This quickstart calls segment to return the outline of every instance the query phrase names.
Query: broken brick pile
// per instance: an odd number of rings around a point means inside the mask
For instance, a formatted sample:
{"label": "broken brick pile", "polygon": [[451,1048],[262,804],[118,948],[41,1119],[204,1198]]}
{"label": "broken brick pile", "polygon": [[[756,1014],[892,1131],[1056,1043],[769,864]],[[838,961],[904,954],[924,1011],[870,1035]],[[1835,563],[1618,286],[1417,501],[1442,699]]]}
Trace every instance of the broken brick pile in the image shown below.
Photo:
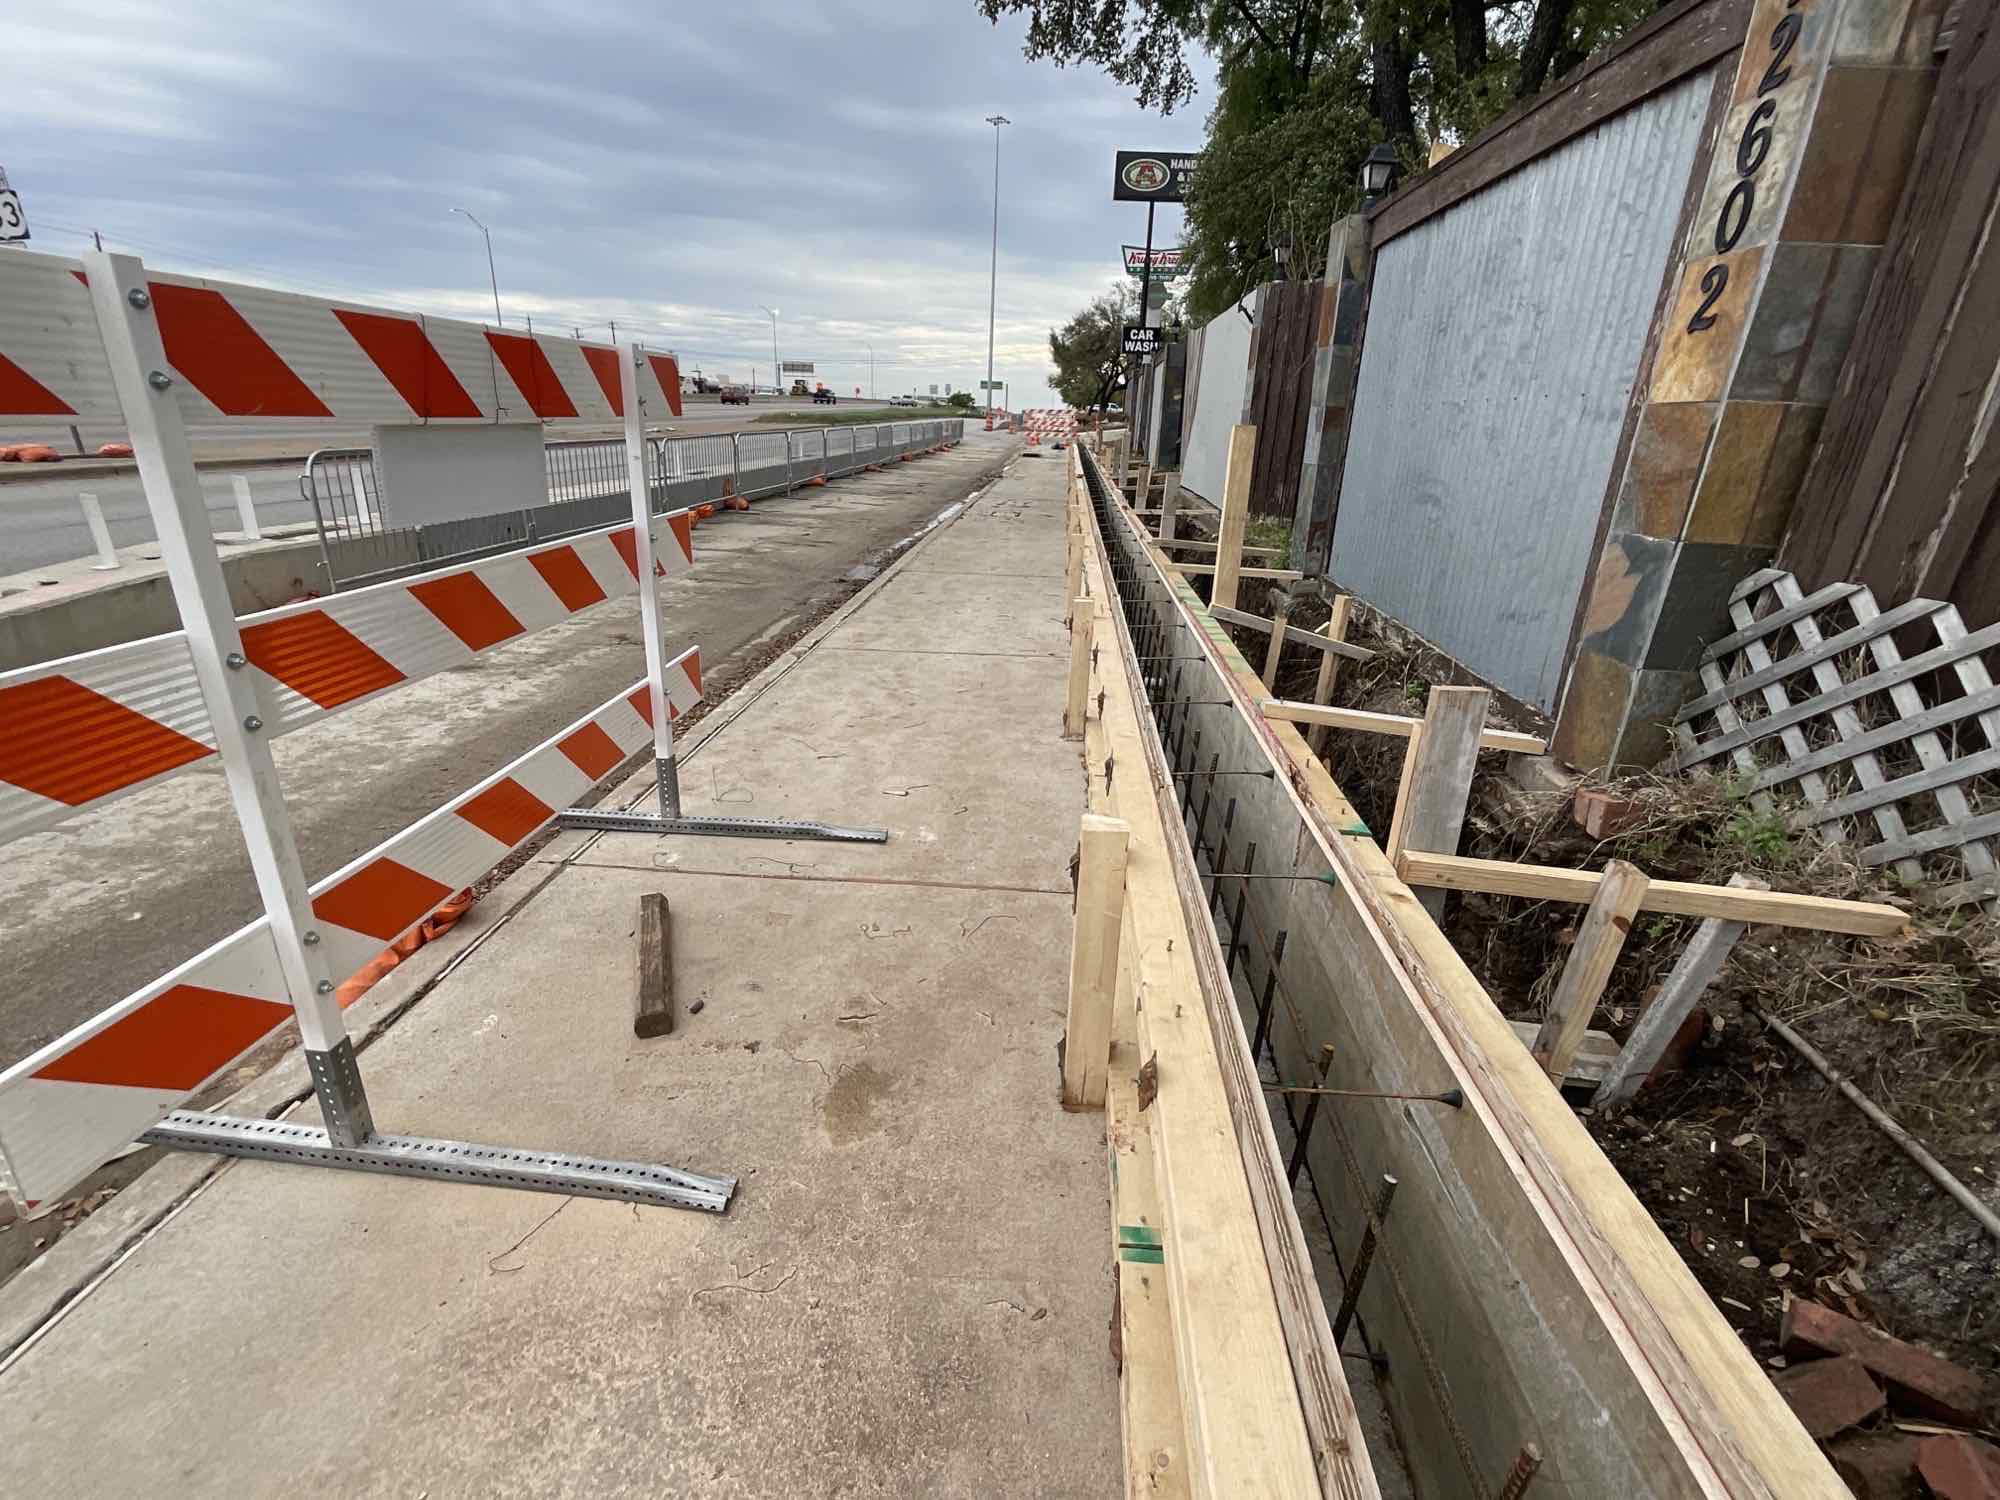
{"label": "broken brick pile", "polygon": [[1991,1394],[1981,1376],[1817,1303],[1793,1298],[1783,1313],[1780,1344],[1789,1363],[1774,1382],[1809,1433],[1823,1444],[1835,1468],[1859,1500],[1902,1500],[1906,1495],[1927,1494],[1942,1500],[2000,1500],[2000,1449],[1969,1431],[1938,1431],[1940,1427],[1975,1429],[1987,1425]]}

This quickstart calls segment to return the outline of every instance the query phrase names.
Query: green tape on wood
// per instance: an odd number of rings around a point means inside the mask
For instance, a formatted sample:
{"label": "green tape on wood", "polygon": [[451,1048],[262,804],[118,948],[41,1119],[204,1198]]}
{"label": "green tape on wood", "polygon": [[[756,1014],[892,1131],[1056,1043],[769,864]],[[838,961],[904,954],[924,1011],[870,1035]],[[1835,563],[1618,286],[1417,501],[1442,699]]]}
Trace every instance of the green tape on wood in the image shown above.
{"label": "green tape on wood", "polygon": [[1119,1256],[1121,1260],[1138,1263],[1163,1264],[1164,1254],[1161,1248],[1146,1246],[1121,1246]]}
{"label": "green tape on wood", "polygon": [[1339,830],[1342,835],[1351,836],[1372,837],[1372,832],[1365,823],[1358,820],[1355,823]]}
{"label": "green tape on wood", "polygon": [[1157,1247],[1163,1243],[1160,1232],[1152,1227],[1141,1225],[1120,1225],[1119,1230],[1119,1242],[1121,1247]]}

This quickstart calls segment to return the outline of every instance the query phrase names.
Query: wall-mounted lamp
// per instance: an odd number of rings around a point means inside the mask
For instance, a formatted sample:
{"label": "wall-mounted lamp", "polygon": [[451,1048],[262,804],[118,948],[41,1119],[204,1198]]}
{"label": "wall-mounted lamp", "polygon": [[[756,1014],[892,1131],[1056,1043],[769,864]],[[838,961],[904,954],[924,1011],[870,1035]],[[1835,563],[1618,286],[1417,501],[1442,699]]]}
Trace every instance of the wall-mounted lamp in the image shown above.
{"label": "wall-mounted lamp", "polygon": [[1360,172],[1364,194],[1363,205],[1367,206],[1388,190],[1400,166],[1396,153],[1388,144],[1378,142],[1362,161]]}

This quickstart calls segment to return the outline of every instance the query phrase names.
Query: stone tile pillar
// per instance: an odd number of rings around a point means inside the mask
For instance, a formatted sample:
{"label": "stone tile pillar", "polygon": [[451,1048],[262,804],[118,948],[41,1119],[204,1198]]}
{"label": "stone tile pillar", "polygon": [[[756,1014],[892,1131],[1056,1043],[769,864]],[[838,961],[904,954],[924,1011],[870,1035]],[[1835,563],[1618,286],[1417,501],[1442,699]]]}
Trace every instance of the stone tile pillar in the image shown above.
{"label": "stone tile pillar", "polygon": [[1290,546],[1290,566],[1315,575],[1328,571],[1358,367],[1371,271],[1369,221],[1358,213],[1336,221],[1331,229],[1317,320],[1313,376],[1298,501]]}
{"label": "stone tile pillar", "polygon": [[1699,682],[1695,672],[1705,643],[1730,631],[1726,600],[1736,583],[1772,558],[1843,364],[1936,82],[1931,49],[1943,0],[1756,0],[1709,156],[1703,193],[1669,273],[1671,290],[1612,486],[1610,526],[1584,606],[1553,748],[1581,767],[1646,767],[1670,750],[1669,721]]}

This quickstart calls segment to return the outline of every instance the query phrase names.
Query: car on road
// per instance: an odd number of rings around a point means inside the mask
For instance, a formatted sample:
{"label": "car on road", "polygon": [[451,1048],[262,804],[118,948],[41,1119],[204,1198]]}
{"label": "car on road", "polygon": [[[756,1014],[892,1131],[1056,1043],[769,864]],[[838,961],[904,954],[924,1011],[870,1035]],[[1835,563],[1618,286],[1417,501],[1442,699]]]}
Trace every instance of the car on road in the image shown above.
{"label": "car on road", "polygon": [[738,404],[749,405],[751,400],[750,390],[746,387],[732,384],[723,386],[720,393],[721,404]]}
{"label": "car on road", "polygon": [[837,399],[835,394],[831,389],[821,386],[812,393],[812,401],[816,404],[836,404]]}

